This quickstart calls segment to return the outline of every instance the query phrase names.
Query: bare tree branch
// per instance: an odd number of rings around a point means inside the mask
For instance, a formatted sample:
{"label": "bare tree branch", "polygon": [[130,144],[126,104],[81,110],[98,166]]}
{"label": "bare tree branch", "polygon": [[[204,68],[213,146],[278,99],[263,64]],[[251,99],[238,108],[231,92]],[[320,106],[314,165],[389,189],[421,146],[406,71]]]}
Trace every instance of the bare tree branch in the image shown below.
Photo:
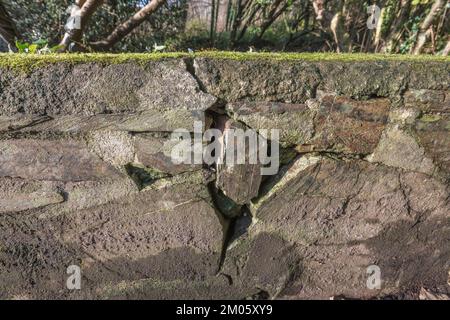
{"label": "bare tree branch", "polygon": [[268,12],[267,17],[263,18],[263,22],[262,22],[260,27],[261,31],[259,33],[257,37],[259,39],[263,39],[262,38],[264,34],[271,25],[277,20],[279,16],[285,12],[288,7],[288,1],[276,0],[275,0],[271,6],[269,13]]}
{"label": "bare tree branch", "polygon": [[80,29],[75,29],[67,30],[62,39],[59,45],[61,46],[60,51],[66,51],[72,42],[76,43],[80,42],[84,31],[92,14],[103,4],[104,0],[76,0],[74,4],[82,9],[78,12],[72,11],[71,18],[74,18],[74,16],[79,14],[80,20]]}
{"label": "bare tree branch", "polygon": [[398,42],[401,37],[402,32],[402,28],[410,13],[412,0],[400,0],[400,8],[398,13],[391,28],[391,30],[387,37],[385,42],[386,44],[382,51],[391,53],[395,51]]}
{"label": "bare tree branch", "polygon": [[[248,27],[250,26],[259,10],[261,9],[261,5],[259,5],[256,1],[250,0],[248,0],[246,4],[245,5],[243,12],[242,10],[243,15],[239,19],[240,24],[242,28],[238,36],[235,40],[237,42],[241,39],[242,39],[246,32]],[[244,9],[247,7],[248,5],[248,9]]]}
{"label": "bare tree branch", "polygon": [[166,0],[153,0],[145,6],[134,15],[126,21],[120,25],[104,40],[91,43],[90,45],[93,49],[102,50],[106,50],[111,48],[115,44],[121,40],[126,36],[134,29],[146,20],[145,19],[156,11],[160,6],[166,2]]}
{"label": "bare tree branch", "polygon": [[343,4],[340,0],[338,3],[337,8],[335,13],[330,12],[326,7],[327,2],[324,0],[313,0],[313,7],[316,15],[316,19],[318,20],[321,27],[323,31],[331,32],[334,41],[336,45],[336,52],[343,52],[343,43],[342,36],[343,38],[342,14]]}
{"label": "bare tree branch", "polygon": [[330,23],[330,28],[332,32],[334,40],[336,45],[336,49],[337,53],[341,53],[343,50],[343,33],[342,18],[340,13],[339,12],[334,15],[334,16]]}

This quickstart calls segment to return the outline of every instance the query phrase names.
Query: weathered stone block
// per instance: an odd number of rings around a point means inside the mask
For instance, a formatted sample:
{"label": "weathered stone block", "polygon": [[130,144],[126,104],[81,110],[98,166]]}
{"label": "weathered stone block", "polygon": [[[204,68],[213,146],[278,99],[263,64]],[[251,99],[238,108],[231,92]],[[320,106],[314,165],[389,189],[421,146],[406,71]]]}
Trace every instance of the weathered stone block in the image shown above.
{"label": "weathered stone block", "polygon": [[136,156],[136,160],[145,166],[153,168],[162,172],[167,173],[172,175],[190,171],[198,170],[202,168],[202,164],[179,164],[174,162],[172,158],[172,153],[173,147],[180,141],[172,141],[169,134],[135,134]]}
{"label": "weathered stone block", "polygon": [[366,101],[359,101],[342,97],[338,97],[331,95],[325,95],[319,99],[320,103],[319,111],[314,120],[314,136],[309,142],[314,148],[314,150],[318,150],[359,154],[366,154],[372,152],[376,146],[387,123],[390,104],[389,99],[373,99]]}
{"label": "weathered stone block", "polygon": [[[202,281],[208,277],[213,277],[218,270],[224,238],[227,231],[227,224],[212,206],[206,186],[186,177],[184,182],[170,183],[131,194],[104,204],[55,216],[43,216],[37,213],[16,220],[0,217],[0,261],[4,267],[0,271],[2,298],[21,294],[23,290],[45,297],[66,297],[70,294],[69,290],[61,290],[65,283],[65,268],[71,264],[80,265],[85,278],[92,281],[83,282],[85,286],[81,296],[101,297],[98,289],[123,281],[133,281],[147,278],[159,281]],[[32,275],[24,272],[24,268],[31,263],[36,263]],[[52,254],[42,254],[46,250],[51,250]],[[17,233],[12,236],[13,229]],[[39,237],[32,236],[38,233]]]}
{"label": "weathered stone block", "polygon": [[290,244],[275,234],[271,233],[261,233],[251,238],[241,239],[238,245],[228,250],[224,264],[223,273],[232,277],[234,284],[246,290],[257,288],[271,297],[277,297],[280,292],[293,280],[302,267],[296,252]]}
{"label": "weathered stone block", "polygon": [[[450,209],[448,186],[424,174],[414,172],[406,173],[402,170],[356,161],[347,162],[325,159],[312,163],[301,157],[287,171],[280,174],[281,180],[272,186],[271,192],[254,203],[253,212],[258,221],[249,229],[252,236],[267,232],[275,233],[296,246],[295,250],[302,262],[302,271],[285,290],[281,296],[301,298],[311,297],[326,298],[341,294],[368,298],[374,295],[391,294],[404,290],[399,284],[411,288],[416,282],[412,274],[405,275],[403,270],[421,269],[421,280],[438,286],[444,283],[443,270],[447,269],[449,250],[439,251],[432,249],[437,244],[443,243],[448,235],[448,213]],[[383,276],[383,290],[375,292],[366,288],[366,268],[374,263],[389,272]],[[425,252],[436,252],[431,256],[426,256]],[[391,248],[392,240],[395,244],[395,249]],[[237,247],[246,247],[238,242]],[[425,238],[427,243],[419,244]],[[418,240],[416,232],[421,233]],[[442,276],[436,277],[441,272]]]}
{"label": "weathered stone block", "polygon": [[135,144],[132,135],[126,132],[110,131],[106,131],[96,130],[98,131],[89,132],[86,137],[86,140],[88,148],[92,153],[96,154],[104,161],[116,167],[120,167],[132,162],[135,160]]}
{"label": "weathered stone block", "polygon": [[[276,129],[281,131],[279,141],[282,147],[295,147],[299,152],[326,151],[363,154],[371,152],[377,144],[388,119],[390,104],[388,99],[375,99],[367,101],[359,101],[323,93],[318,99],[309,99],[306,104],[291,104],[271,102],[236,102],[227,105],[226,109],[235,119],[243,122],[255,130],[268,129]],[[271,139],[270,135],[265,137]]]}
{"label": "weathered stone block", "polygon": [[0,176],[18,177],[22,178],[39,180],[77,181],[98,180],[108,178],[115,178],[119,176],[118,171],[95,155],[89,152],[83,143],[73,140],[57,140],[53,141],[49,140],[29,139],[14,139],[10,140],[0,140]]}
{"label": "weathered stone block", "polygon": [[371,162],[379,162],[390,166],[431,174],[434,172],[435,167],[432,160],[425,151],[423,147],[421,147],[413,136],[405,130],[396,125],[391,125],[383,134],[379,144],[372,154],[367,157],[367,160]]}
{"label": "weathered stone block", "polygon": [[[306,104],[292,104],[272,102],[266,102],[262,101],[252,102],[239,101],[227,105],[226,109],[231,115],[235,119],[244,123],[253,129],[258,131],[262,129],[271,130],[273,129],[280,130],[280,136],[278,141],[282,147],[290,147],[295,145],[308,143],[312,137],[314,132],[314,123],[315,111],[310,109]],[[270,130],[265,134],[260,133],[267,139],[273,139],[270,135]]]}
{"label": "weathered stone block", "polygon": [[204,120],[204,111],[215,103],[216,98],[201,91],[196,81],[188,71],[183,60],[172,60],[164,62],[151,61],[144,66],[133,63],[115,64],[104,66],[93,63],[82,64],[73,66],[63,63],[36,70],[29,75],[14,75],[9,71],[2,72],[0,79],[2,90],[1,98],[2,108],[0,116],[15,116],[19,114],[52,116],[55,120],[41,126],[35,127],[34,130],[48,130],[52,128],[59,131],[69,131],[101,129],[139,131],[169,131],[179,128],[192,128],[194,121]]}
{"label": "weathered stone block", "polygon": [[49,205],[60,203],[64,201],[64,197],[55,185],[54,183],[48,182],[29,181],[25,180],[5,177],[6,178],[0,178],[0,213],[9,213],[18,212],[30,209],[43,207]]}
{"label": "weathered stone block", "polygon": [[439,90],[413,89],[405,92],[404,97],[404,102],[405,106],[427,112],[450,112],[450,91]]}
{"label": "weathered stone block", "polygon": [[220,59],[196,58],[194,62],[195,72],[199,80],[209,93],[228,102],[232,102],[241,100],[258,101],[276,101],[290,103],[301,103],[312,97],[320,80],[320,76],[317,69],[313,65],[300,61],[274,61],[261,59],[244,61],[229,59]]}
{"label": "weathered stone block", "polygon": [[450,176],[450,115],[446,114],[427,114],[419,118],[415,124],[415,127],[420,145],[423,146],[427,156],[433,160],[435,164],[443,173],[444,177],[449,178]]}
{"label": "weathered stone block", "polygon": [[400,97],[402,90],[407,87],[409,73],[411,67],[409,63],[390,61],[374,61],[370,63],[356,61],[348,62],[330,61],[328,62],[318,62],[317,66],[323,79],[320,84],[319,89],[352,98],[359,99],[366,99],[374,97],[390,97],[396,100]]}

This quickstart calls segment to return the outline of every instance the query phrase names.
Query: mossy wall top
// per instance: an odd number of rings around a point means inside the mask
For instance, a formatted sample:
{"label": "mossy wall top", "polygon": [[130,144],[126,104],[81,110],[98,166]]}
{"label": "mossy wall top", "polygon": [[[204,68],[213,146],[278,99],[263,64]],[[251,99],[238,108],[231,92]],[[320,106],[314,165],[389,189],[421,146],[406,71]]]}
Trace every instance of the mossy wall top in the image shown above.
{"label": "mossy wall top", "polygon": [[[87,115],[120,110],[125,111],[139,110],[135,106],[142,97],[139,92],[146,84],[163,93],[169,88],[183,89],[187,82],[196,82],[200,90],[214,96],[221,103],[243,100],[294,103],[303,103],[323,91],[361,100],[377,97],[388,97],[394,106],[402,106],[403,94],[408,90],[450,90],[450,59],[446,57],[424,56],[302,53],[298,54],[211,52],[201,52],[196,54],[178,53],[138,54],[56,54],[46,55],[0,54],[0,100],[2,104],[0,115],[9,115],[21,112],[33,114],[76,113],[81,110],[76,106],[82,103],[91,106],[82,112]],[[72,105],[73,107],[58,109],[55,105]],[[176,103],[165,101],[174,107]],[[197,106],[187,106],[188,110]],[[179,106],[186,102],[179,101]]]}
{"label": "mossy wall top", "polygon": [[0,68],[6,68],[17,69],[27,71],[36,67],[39,67],[60,62],[65,62],[73,64],[82,63],[91,63],[114,64],[132,61],[143,63],[150,61],[172,58],[206,58],[240,60],[253,60],[302,61],[319,62],[328,61],[351,62],[374,61],[433,62],[450,62],[450,58],[441,56],[421,55],[417,56],[409,55],[368,54],[346,54],[324,53],[255,53],[233,52],[219,52],[212,51],[208,52],[201,52],[193,54],[179,52],[167,53],[147,53],[138,54],[134,53],[120,54],[105,54],[101,53],[85,54],[49,54],[45,55],[23,54],[8,54],[0,53]]}

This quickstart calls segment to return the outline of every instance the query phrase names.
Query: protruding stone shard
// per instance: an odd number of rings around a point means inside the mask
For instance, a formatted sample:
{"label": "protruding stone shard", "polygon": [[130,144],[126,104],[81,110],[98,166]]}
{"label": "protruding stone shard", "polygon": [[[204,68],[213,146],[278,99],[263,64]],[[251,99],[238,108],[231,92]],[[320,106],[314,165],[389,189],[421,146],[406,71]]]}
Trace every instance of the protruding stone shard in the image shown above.
{"label": "protruding stone shard", "polygon": [[91,116],[69,115],[55,116],[50,120],[44,123],[36,123],[28,126],[20,131],[31,132],[84,133],[97,130],[112,131],[151,132],[168,132],[182,128],[192,132],[194,129],[194,121],[204,122],[204,113],[193,110],[179,109],[170,109],[163,112],[150,110],[136,112],[128,114],[99,114]]}
{"label": "protruding stone shard", "polygon": [[[254,139],[243,136],[244,130],[248,129],[243,125],[226,117],[220,117],[219,124],[220,129],[223,134],[220,139],[222,147],[223,163],[217,165],[217,175],[216,186],[228,197],[238,204],[242,204],[249,203],[251,199],[255,198],[258,194],[262,178],[261,170],[262,166],[258,158],[258,137],[255,131],[253,137]],[[233,163],[230,164],[227,145],[224,141],[228,141],[228,144],[234,145]],[[244,149],[237,150],[239,147],[239,139],[243,140],[245,144]],[[239,158],[238,153],[243,151],[242,158],[244,163],[237,163]],[[240,130],[241,134],[233,130]]]}
{"label": "protruding stone shard", "polygon": [[322,160],[322,156],[309,155],[299,156],[289,165],[284,166],[276,176],[272,177],[262,185],[260,192],[261,196],[253,200],[250,206],[250,210],[255,217],[258,213],[258,209],[273,198],[277,196],[277,192],[286,188],[292,183],[293,179],[296,179],[298,174],[302,171],[314,166],[320,161]]}
{"label": "protruding stone shard", "polygon": [[215,206],[225,217],[230,218],[235,218],[239,216],[241,214],[243,205],[238,204],[234,201],[225,195],[221,190],[216,187],[211,186],[211,192]]}

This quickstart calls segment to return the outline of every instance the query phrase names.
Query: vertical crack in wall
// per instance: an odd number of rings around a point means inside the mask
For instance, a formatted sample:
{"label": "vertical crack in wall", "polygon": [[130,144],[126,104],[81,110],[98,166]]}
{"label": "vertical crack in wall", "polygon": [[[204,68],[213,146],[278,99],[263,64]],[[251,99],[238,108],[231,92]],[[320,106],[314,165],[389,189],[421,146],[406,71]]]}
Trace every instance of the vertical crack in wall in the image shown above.
{"label": "vertical crack in wall", "polygon": [[[239,218],[245,208],[233,202],[232,200],[225,196],[221,190],[217,188],[215,179],[207,185],[208,189],[213,202],[213,204],[216,210],[229,224],[227,231],[224,236],[219,265],[217,272],[219,274],[222,269],[230,243],[235,239],[235,229]],[[225,108],[226,102],[216,97],[217,98],[216,102],[205,111],[205,118],[208,117],[211,119],[209,127],[205,127],[205,130],[210,129],[219,129],[218,126],[217,116],[225,114]],[[192,58],[185,58],[184,61],[186,66],[186,70],[196,81],[200,90],[208,94],[206,88],[196,74],[194,64],[196,59]],[[213,171],[217,173],[217,164],[215,163],[210,165],[205,164],[203,165],[207,166]],[[227,278],[230,285],[234,284],[231,276],[225,275]]]}

